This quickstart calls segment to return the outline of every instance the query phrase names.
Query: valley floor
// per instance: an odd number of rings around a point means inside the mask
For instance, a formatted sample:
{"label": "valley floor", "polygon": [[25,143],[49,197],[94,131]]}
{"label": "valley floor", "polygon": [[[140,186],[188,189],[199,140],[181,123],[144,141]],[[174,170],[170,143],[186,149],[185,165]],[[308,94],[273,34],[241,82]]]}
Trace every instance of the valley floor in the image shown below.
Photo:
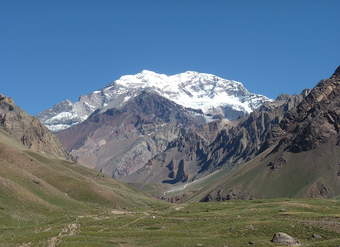
{"label": "valley floor", "polygon": [[[274,200],[235,201],[215,203],[165,204],[160,204],[151,209],[131,209],[112,210],[101,208],[92,209],[87,212],[82,211],[78,214],[67,212],[52,212],[44,217],[25,215],[7,215],[5,211],[0,208],[0,246],[33,247],[40,246],[57,247],[71,247],[138,246],[226,246],[230,247],[245,246],[275,246],[270,240],[275,232],[285,232],[301,241],[303,246],[340,246],[340,200],[302,199],[276,199]],[[313,238],[313,234],[319,234],[321,238]]]}

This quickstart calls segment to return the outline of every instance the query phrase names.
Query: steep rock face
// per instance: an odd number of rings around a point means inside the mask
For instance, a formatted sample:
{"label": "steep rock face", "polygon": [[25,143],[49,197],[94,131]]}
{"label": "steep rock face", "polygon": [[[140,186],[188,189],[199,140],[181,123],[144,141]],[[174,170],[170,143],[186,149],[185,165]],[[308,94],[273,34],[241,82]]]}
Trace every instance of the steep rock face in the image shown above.
{"label": "steep rock face", "polygon": [[[340,153],[340,147],[335,144],[334,140],[330,140],[329,142],[318,145],[315,149],[301,152],[292,152],[280,150],[273,152],[273,146],[249,161],[238,166],[234,169],[224,175],[219,177],[219,180],[207,186],[201,191],[197,192],[197,200],[207,201],[214,200],[225,200],[240,199],[263,198],[292,197],[330,198],[340,196],[340,169],[339,165]],[[232,191],[237,197],[229,196]],[[247,195],[247,197],[242,196]]]}
{"label": "steep rock face", "polygon": [[[189,131],[181,132],[177,138],[170,142],[164,151],[154,157],[143,167],[133,174],[122,179],[128,182],[156,184],[159,183],[167,184],[188,183],[203,177],[223,167],[230,168],[251,159],[276,142],[278,137],[281,137],[283,130],[280,129],[279,123],[284,118],[284,114],[291,109],[297,106],[308,92],[305,89],[302,94],[290,96],[288,95],[281,95],[275,101],[266,103],[248,116],[236,121],[215,121]],[[177,172],[179,168],[184,171],[184,179],[178,179]],[[234,198],[232,193],[223,196]],[[246,195],[237,193],[238,196],[245,198]]]}
{"label": "steep rock face", "polygon": [[141,184],[153,184],[174,185],[191,182],[208,174],[205,170],[202,169],[209,153],[209,146],[221,129],[231,127],[232,123],[223,119],[189,129],[181,129],[176,138],[170,142],[168,144],[164,150],[151,159],[140,169],[134,173],[121,179],[127,182]]}
{"label": "steep rock face", "polygon": [[267,97],[249,92],[240,82],[224,79],[214,75],[190,71],[179,74],[169,76],[162,74],[158,74],[151,71],[144,70],[136,75],[126,75],[113,82],[105,88],[80,97],[76,103],[66,100],[41,113],[37,116],[51,131],[59,131],[80,123],[86,119],[97,109],[119,108],[130,99],[139,95],[142,90],[150,90],[182,106],[200,111],[206,115],[207,120],[218,117],[230,119],[235,119],[251,112],[265,102],[271,101]]}
{"label": "steep rock face", "polygon": [[289,151],[296,152],[307,151],[315,148],[319,145],[328,141],[332,137],[339,139],[340,115],[340,84],[339,67],[331,78],[320,82],[298,106],[293,110],[287,113],[284,120],[280,124],[282,129],[286,132],[286,137],[282,140],[281,145],[285,145]]}
{"label": "steep rock face", "polygon": [[144,91],[139,95],[129,100],[120,108],[115,108],[99,110],[94,113],[85,121],[80,124],[59,132],[58,136],[67,149],[81,162],[93,168],[95,168],[111,176],[118,178],[132,174],[142,167],[152,158],[167,147],[168,143],[176,138],[182,127],[190,128],[198,125],[205,120],[195,112],[190,111],[179,105],[153,92],[148,91]]}
{"label": "steep rock face", "polygon": [[15,138],[15,139],[28,148],[34,151],[42,152],[52,154],[57,157],[66,158],[67,155],[59,141],[46,127],[41,124],[39,120],[35,118],[30,116],[14,104],[13,100],[3,95],[0,95],[0,128],[1,128]]}
{"label": "steep rock face", "polygon": [[305,90],[302,94],[293,96],[283,95],[279,96],[275,101],[266,103],[246,117],[242,119],[237,123],[234,123],[235,126],[222,129],[215,139],[210,145],[207,159],[204,163],[203,169],[212,171],[222,166],[235,166],[235,165],[249,160],[257,155],[277,141],[277,138],[281,136],[283,132],[279,125],[286,112],[295,107],[301,102],[306,93]]}
{"label": "steep rock face", "polygon": [[267,197],[313,197],[329,198],[340,195],[340,169],[339,165],[340,155],[339,135],[340,93],[339,67],[330,78],[322,81],[308,93],[303,98],[300,103],[287,111],[275,126],[278,131],[270,129],[270,137],[265,143],[269,140],[270,145],[265,145],[255,157],[225,176],[223,180],[215,185],[206,192],[202,192],[201,199],[208,198],[210,200],[218,200],[224,192],[222,198],[226,198],[227,192],[235,188],[256,198]]}
{"label": "steep rock face", "polygon": [[175,139],[168,143],[164,150],[153,157],[141,168],[134,173],[121,179],[127,182],[145,184],[166,184],[171,185],[189,182],[198,177],[201,166],[200,161],[205,160],[209,144],[208,140],[200,135],[195,128],[188,130],[182,129],[178,134]]}

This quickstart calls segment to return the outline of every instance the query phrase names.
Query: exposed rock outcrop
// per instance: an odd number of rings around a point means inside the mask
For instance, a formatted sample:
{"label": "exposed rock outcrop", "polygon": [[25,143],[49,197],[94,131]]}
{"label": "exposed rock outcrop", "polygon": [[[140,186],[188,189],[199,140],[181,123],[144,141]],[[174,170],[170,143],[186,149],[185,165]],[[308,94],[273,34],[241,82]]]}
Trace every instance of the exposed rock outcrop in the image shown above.
{"label": "exposed rock outcrop", "polygon": [[[163,152],[158,154],[146,165],[138,170],[136,174],[123,178],[125,181],[141,183],[172,183],[184,182],[180,179],[176,179],[176,169],[179,164],[183,165],[186,175],[184,181],[189,182],[202,177],[222,167],[232,167],[249,160],[257,155],[267,148],[277,142],[284,132],[280,127],[279,123],[284,118],[284,114],[298,105],[308,93],[308,90],[304,90],[301,94],[292,96],[286,95],[279,96],[275,101],[266,103],[248,116],[235,121],[227,121],[223,120],[215,121],[197,128],[194,128],[189,131],[182,131],[177,138],[170,142]],[[285,163],[278,160],[268,165],[273,169],[277,169]],[[221,200],[227,199],[228,194],[221,196]],[[249,198],[251,197],[242,195],[240,198]],[[212,194],[212,199],[217,194]]]}
{"label": "exposed rock outcrop", "polygon": [[189,128],[197,126],[204,122],[202,118],[195,113],[157,94],[150,91],[143,91],[140,95],[129,100],[120,108],[111,108],[104,111],[96,111],[85,121],[78,125],[67,129],[58,133],[58,136],[67,149],[80,161],[90,167],[98,169],[110,176],[117,178],[122,178],[135,172],[144,166],[151,159],[159,153],[165,150],[168,144],[178,137],[183,127]]}
{"label": "exposed rock outcrop", "polygon": [[295,152],[307,151],[315,148],[321,144],[327,142],[332,136],[339,139],[340,119],[340,83],[339,68],[337,68],[336,72],[328,79],[322,81],[314,88],[311,91],[298,106],[287,113],[282,121],[281,120],[280,126],[285,132],[284,137],[280,145],[285,147],[288,151]]}
{"label": "exposed rock outcrop", "polygon": [[211,193],[208,194],[208,195],[201,199],[201,202],[218,201],[238,200],[251,200],[255,198],[249,193],[241,190],[237,188],[228,189],[220,188]]}
{"label": "exposed rock outcrop", "polygon": [[306,91],[305,89],[301,94],[292,96],[284,95],[279,96],[275,101],[266,103],[257,110],[253,112],[248,116],[240,120],[239,123],[234,123],[235,126],[231,128],[229,127],[223,129],[217,136],[210,146],[208,157],[204,164],[203,169],[214,170],[222,166],[234,166],[239,163],[247,161],[254,157],[275,143],[284,133],[279,124],[284,117],[284,114],[298,105],[302,101]]}
{"label": "exposed rock outcrop", "polygon": [[300,242],[289,235],[285,233],[281,232],[277,232],[279,233],[275,233],[271,241],[274,243],[282,245],[291,246],[300,246],[301,244]]}
{"label": "exposed rock outcrop", "polygon": [[63,158],[67,158],[68,156],[59,141],[46,127],[42,125],[38,119],[31,116],[26,113],[17,106],[12,99],[3,95],[0,95],[0,128],[1,128],[15,138],[15,139],[28,148],[34,151],[42,152],[54,155],[55,156]]}
{"label": "exposed rock outcrop", "polygon": [[[237,162],[245,164],[241,166],[236,166],[231,175],[227,174],[221,182],[214,185],[202,198],[208,197],[212,200],[218,200],[218,191],[226,191],[230,188],[237,187],[252,194],[256,197],[305,197],[330,198],[340,194],[339,168],[336,164],[340,158],[339,134],[340,120],[340,85],[339,69],[328,79],[322,81],[311,90],[305,91],[299,96],[288,97],[284,95],[277,99],[287,101],[272,108],[266,104],[256,111],[234,128],[221,133],[213,144],[218,148],[210,154],[214,163],[223,166],[233,165]],[[269,105],[277,104],[276,100]]]}

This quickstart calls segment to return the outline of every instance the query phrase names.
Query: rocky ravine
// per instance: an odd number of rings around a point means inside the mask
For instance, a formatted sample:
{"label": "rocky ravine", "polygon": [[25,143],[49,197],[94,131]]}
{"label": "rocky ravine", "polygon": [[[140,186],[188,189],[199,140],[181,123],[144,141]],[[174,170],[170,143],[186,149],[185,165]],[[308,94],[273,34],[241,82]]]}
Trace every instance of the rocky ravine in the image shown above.
{"label": "rocky ravine", "polygon": [[215,121],[198,128],[183,132],[174,140],[169,143],[165,150],[154,157],[141,169],[134,174],[123,179],[128,182],[149,183],[165,183],[170,184],[187,183],[203,177],[223,167],[230,169],[251,159],[276,142],[276,138],[282,134],[279,124],[286,112],[295,107],[302,101],[308,90],[304,90],[302,94],[290,96],[288,95],[281,95],[275,101],[266,103],[248,116],[232,122],[228,121]]}
{"label": "rocky ravine", "polygon": [[121,179],[130,183],[149,184],[163,184],[172,185],[191,182],[209,173],[210,172],[203,167],[208,157],[211,142],[214,140],[221,129],[226,129],[231,127],[233,123],[225,120],[219,120],[199,127],[188,129],[190,130],[183,129],[180,131],[175,139],[168,143],[164,150],[153,157],[140,169],[134,173]]}

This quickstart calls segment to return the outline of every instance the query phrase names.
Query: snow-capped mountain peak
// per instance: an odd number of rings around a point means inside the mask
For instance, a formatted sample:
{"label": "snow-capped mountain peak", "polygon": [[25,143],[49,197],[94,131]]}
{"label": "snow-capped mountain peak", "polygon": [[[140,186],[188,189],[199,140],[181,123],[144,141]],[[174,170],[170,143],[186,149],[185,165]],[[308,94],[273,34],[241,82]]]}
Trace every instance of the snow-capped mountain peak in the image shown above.
{"label": "snow-capped mountain peak", "polygon": [[95,110],[107,107],[114,107],[118,108],[132,97],[137,96],[141,91],[146,89],[151,90],[166,98],[171,100],[180,105],[189,108],[200,110],[205,114],[210,116],[219,115],[229,119],[234,119],[241,115],[249,113],[269,99],[264,96],[251,93],[245,88],[241,82],[224,79],[215,75],[191,71],[187,71],[179,74],[171,75],[161,74],[148,70],[144,70],[134,75],[125,75],[114,81],[108,86],[102,89],[80,97],[78,101],[74,103],[68,100],[64,101],[41,113],[38,116],[47,127],[53,131],[58,131],[69,127],[83,121]]}

